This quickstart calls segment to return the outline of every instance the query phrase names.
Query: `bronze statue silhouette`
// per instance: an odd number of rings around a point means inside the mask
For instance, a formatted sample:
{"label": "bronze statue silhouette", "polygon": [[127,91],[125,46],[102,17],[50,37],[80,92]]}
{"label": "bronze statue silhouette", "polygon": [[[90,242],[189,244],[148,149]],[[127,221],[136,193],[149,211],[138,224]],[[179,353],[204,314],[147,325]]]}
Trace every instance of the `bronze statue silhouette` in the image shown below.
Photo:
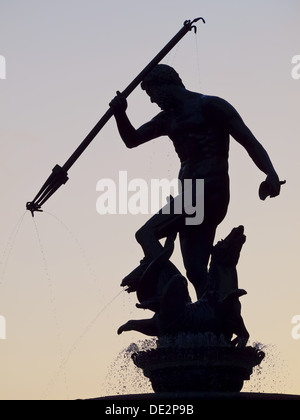
{"label": "bronze statue silhouette", "polygon": [[[281,182],[266,151],[249,129],[233,106],[223,99],[187,90],[176,71],[167,65],[159,64],[146,76],[141,85],[152,101],[163,110],[151,120],[137,129],[133,127],[126,113],[127,101],[119,92],[110,104],[114,114],[120,135],[128,148],[133,148],[161,136],[168,136],[173,143],[181,163],[179,180],[191,179],[194,187],[197,179],[204,179],[204,221],[198,225],[186,225],[184,212],[177,214],[173,210],[169,214],[157,213],[136,233],[136,238],[144,251],[145,257],[141,264],[141,271],[143,266],[159,257],[163,251],[160,239],[179,233],[180,246],[187,277],[195,288],[199,300],[208,286],[208,266],[217,227],[226,215],[230,197],[229,190],[228,161],[230,135],[244,147],[255,164],[266,176],[266,180],[260,184],[259,195],[262,200],[279,195],[281,186],[285,181]],[[182,200],[184,200],[185,191],[182,191]],[[172,199],[170,205],[172,210]]]}

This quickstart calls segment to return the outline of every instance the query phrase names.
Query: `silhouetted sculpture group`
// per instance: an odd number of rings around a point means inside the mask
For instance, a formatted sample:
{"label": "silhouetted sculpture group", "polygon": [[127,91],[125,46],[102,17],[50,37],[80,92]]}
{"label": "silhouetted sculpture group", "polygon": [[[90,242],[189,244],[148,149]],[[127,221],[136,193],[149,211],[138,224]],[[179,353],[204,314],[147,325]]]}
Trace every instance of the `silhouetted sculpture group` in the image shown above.
{"label": "silhouetted sculpture group", "polygon": [[[204,221],[197,225],[187,225],[184,210],[179,214],[174,209],[172,196],[168,214],[162,211],[152,217],[136,234],[136,239],[141,246],[145,256],[138,267],[123,280],[122,285],[126,287],[128,292],[136,291],[139,302],[138,307],[152,310],[155,314],[152,319],[126,322],[118,332],[133,330],[152,336],[176,335],[181,332],[197,333],[210,331],[223,336],[234,345],[245,346],[249,336],[242,319],[239,297],[247,292],[238,288],[236,267],[242,246],[245,241],[243,226],[233,229],[226,239],[213,246],[217,227],[225,217],[229,202],[228,156],[230,135],[244,147],[255,164],[266,176],[259,189],[259,196],[263,201],[267,196],[274,197],[279,195],[281,183],[266,151],[254,136],[235,109],[222,98],[192,92],[186,89],[176,71],[167,65],[159,64],[146,76],[141,86],[149,96],[151,100],[161,108],[161,112],[148,122],[136,130],[126,115],[127,101],[119,92],[110,104],[113,110],[120,135],[127,147],[133,148],[161,136],[168,136],[173,143],[181,164],[179,175],[179,181],[191,179],[191,188],[188,192],[183,189],[177,199],[184,201],[187,192],[196,200],[196,179],[204,179]],[[178,233],[187,278],[194,286],[198,300],[193,303],[188,293],[187,280],[169,260],[174,248],[174,241]],[[164,247],[159,241],[166,238]],[[231,340],[234,333],[237,337]]]}

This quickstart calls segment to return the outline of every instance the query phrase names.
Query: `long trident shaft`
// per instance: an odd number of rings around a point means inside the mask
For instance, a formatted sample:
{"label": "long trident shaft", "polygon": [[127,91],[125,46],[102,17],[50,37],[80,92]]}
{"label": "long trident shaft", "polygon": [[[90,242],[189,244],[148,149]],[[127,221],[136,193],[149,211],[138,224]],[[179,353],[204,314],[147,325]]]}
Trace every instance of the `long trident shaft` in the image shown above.
{"label": "long trident shaft", "polygon": [[[81,155],[113,115],[113,111],[110,107],[90,132],[62,167],[58,165],[54,167],[51,174],[42,187],[32,202],[27,202],[26,207],[31,213],[33,217],[35,211],[42,211],[41,206],[64,184],[68,181],[68,171]],[[187,33],[193,29],[196,33],[196,26],[193,24],[200,20],[205,21],[201,16],[191,21],[189,20],[185,21],[183,27],[138,75],[127,87],[122,93],[123,97],[127,98],[142,81],[145,77],[174,47]]]}

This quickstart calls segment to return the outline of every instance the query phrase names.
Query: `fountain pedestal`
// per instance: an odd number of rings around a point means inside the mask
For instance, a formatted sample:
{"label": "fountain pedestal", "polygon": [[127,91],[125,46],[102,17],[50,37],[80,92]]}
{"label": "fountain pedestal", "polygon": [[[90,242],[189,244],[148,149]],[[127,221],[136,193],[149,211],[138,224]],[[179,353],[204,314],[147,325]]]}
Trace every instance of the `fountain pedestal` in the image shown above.
{"label": "fountain pedestal", "polygon": [[133,354],[132,359],[136,366],[142,369],[145,376],[150,379],[154,392],[158,393],[175,392],[237,392],[241,391],[245,380],[249,380],[255,366],[259,365],[265,356],[263,352],[255,348],[251,347],[240,348],[234,347],[216,345],[214,346],[204,346],[187,348],[173,347],[152,349],[147,351],[141,351]]}

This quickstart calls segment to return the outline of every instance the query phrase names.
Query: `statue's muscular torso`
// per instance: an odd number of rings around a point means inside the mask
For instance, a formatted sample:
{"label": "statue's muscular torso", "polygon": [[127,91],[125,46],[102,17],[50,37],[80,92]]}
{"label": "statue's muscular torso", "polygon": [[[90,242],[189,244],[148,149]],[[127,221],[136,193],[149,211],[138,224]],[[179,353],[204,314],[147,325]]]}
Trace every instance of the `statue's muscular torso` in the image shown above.
{"label": "statue's muscular torso", "polygon": [[186,178],[193,179],[208,178],[220,175],[227,175],[228,169],[229,133],[218,109],[218,104],[219,98],[197,94],[192,94],[190,100],[185,102],[184,108],[179,111],[164,111],[157,115],[149,124],[156,124],[157,136],[163,135],[167,135],[172,141],[181,163],[181,169],[179,177],[182,179]]}

